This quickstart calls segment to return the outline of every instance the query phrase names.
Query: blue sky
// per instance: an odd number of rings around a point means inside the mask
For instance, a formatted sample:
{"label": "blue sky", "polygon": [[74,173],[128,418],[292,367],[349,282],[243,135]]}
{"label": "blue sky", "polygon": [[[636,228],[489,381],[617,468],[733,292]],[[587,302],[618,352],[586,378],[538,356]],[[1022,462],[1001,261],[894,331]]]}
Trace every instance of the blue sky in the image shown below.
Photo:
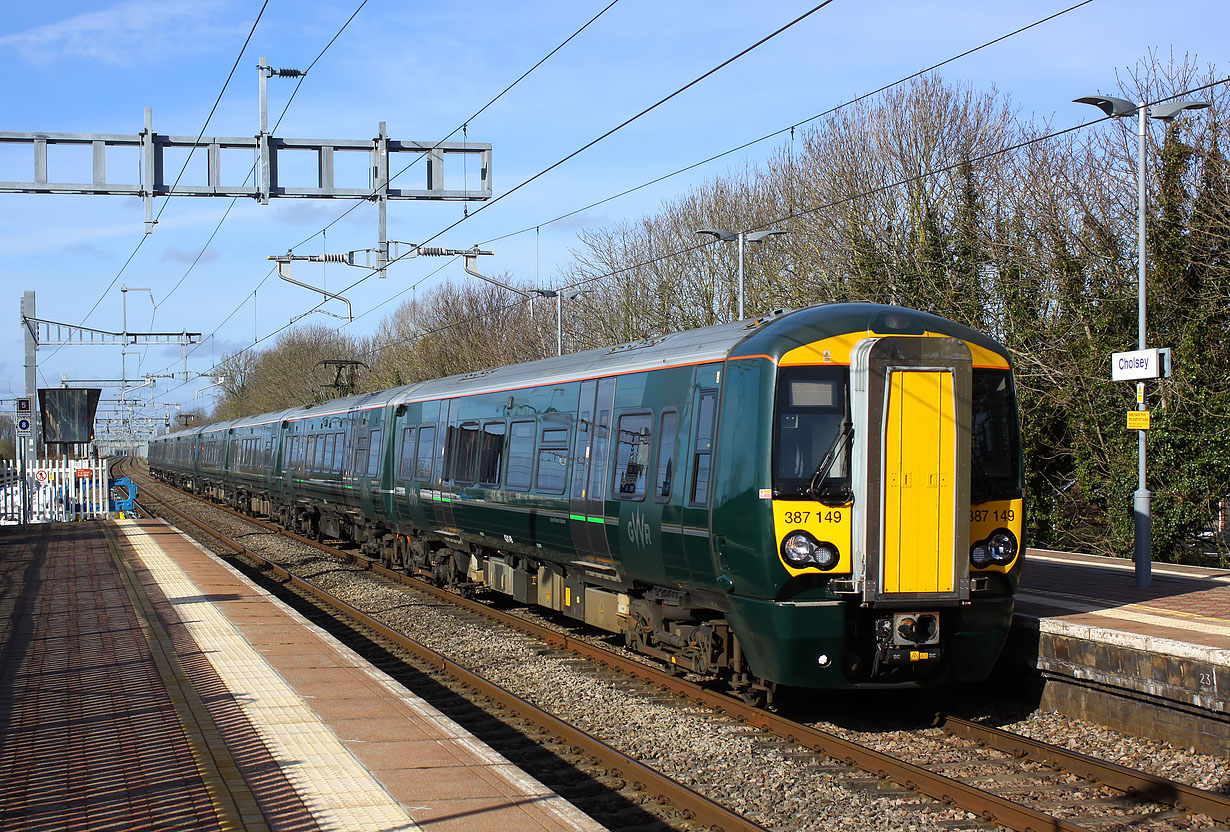
{"label": "blue sky", "polygon": [[[482,261],[485,272],[550,285],[575,244],[577,229],[636,219],[703,180],[758,163],[781,143],[767,142],[555,224],[551,219],[798,121],[1072,5],[1077,1],[835,2],[608,139],[432,241],[459,249],[532,226],[539,229],[485,245],[497,254]],[[188,270],[231,203],[222,198],[174,198],[166,206],[155,231],[120,274],[143,235],[144,206],[138,198],[0,194],[0,300],[11,323],[0,329],[0,400],[24,391],[23,352],[17,314],[22,290],[36,290],[39,317],[70,323],[85,323],[101,329],[120,329],[122,285],[153,289],[128,295],[129,329],[216,332],[189,360],[189,371],[206,372],[225,354],[266,336],[316,304],[318,296],[272,278],[251,294],[271,270],[265,256],[286,251],[335,220],[352,202],[317,200],[238,201],[195,267]],[[198,135],[261,7],[259,0],[97,0],[93,2],[9,3],[0,15],[0,71],[6,81],[0,131],[136,134],[149,106],[157,133]],[[394,139],[439,141],[610,1],[428,3],[370,0],[305,79],[277,133],[284,138],[369,139],[383,120]],[[753,4],[714,0],[620,0],[585,31],[468,126],[469,139],[491,143],[497,197],[814,6],[814,0],[766,0]],[[1065,127],[1097,115],[1069,99],[1115,86],[1115,75],[1153,49],[1225,65],[1230,6],[1225,0],[1094,0],[1090,4],[943,69],[944,77],[1009,94],[1021,113]],[[307,67],[360,3],[271,0],[204,135],[249,137],[258,131],[257,59],[264,55],[274,67]],[[397,301],[445,279],[469,280],[459,263],[423,258],[393,265],[387,280],[369,279],[350,292],[359,333],[369,332]],[[120,369],[119,348],[40,349],[40,386],[57,386],[61,378],[116,378]],[[403,201],[389,204],[389,237],[416,243],[430,238],[463,217],[462,205]],[[341,252],[375,246],[376,208],[366,203],[297,250],[301,253]],[[337,290],[366,273],[343,265],[296,264],[295,277]],[[182,370],[177,346],[128,357],[128,376]],[[0,143],[0,182],[32,178],[29,150]],[[52,179],[89,181],[89,154],[52,154]],[[195,389],[164,378],[153,391],[157,401],[193,406]],[[295,81],[269,81],[271,120],[284,108]],[[119,157],[108,165],[118,176],[128,162]],[[304,320],[341,324],[318,313]]]}

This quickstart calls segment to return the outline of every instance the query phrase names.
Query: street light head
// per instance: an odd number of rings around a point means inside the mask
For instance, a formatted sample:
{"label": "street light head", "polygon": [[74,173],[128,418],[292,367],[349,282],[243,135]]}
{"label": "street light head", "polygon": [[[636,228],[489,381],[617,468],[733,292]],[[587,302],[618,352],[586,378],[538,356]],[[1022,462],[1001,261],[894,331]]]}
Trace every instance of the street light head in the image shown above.
{"label": "street light head", "polygon": [[1147,114],[1152,118],[1170,122],[1183,111],[1189,109],[1201,109],[1209,107],[1211,103],[1204,101],[1180,101],[1150,106]]}
{"label": "street light head", "polygon": [[1137,105],[1125,99],[1107,96],[1086,96],[1072,100],[1076,103],[1083,103],[1096,106],[1103,110],[1107,115],[1115,118],[1133,115],[1137,113]]}
{"label": "street light head", "polygon": [[745,239],[750,242],[760,242],[771,236],[778,235],[784,235],[788,233],[787,231],[778,229],[772,229],[768,230],[752,232],[745,235]]}
{"label": "street light head", "polygon": [[719,240],[728,242],[738,239],[738,233],[725,230],[715,229],[700,229],[693,232],[696,234],[703,234],[710,235]]}

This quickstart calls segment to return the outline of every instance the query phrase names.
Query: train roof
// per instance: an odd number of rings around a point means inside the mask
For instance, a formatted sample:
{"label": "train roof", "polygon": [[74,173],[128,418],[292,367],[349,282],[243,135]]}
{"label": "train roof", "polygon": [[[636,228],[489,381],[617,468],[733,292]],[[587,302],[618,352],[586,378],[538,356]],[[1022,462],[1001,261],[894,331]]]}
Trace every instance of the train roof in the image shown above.
{"label": "train roof", "polygon": [[447,397],[511,390],[596,377],[720,361],[741,355],[757,355],[776,361],[792,348],[831,336],[863,331],[877,335],[941,333],[969,341],[1011,360],[1003,346],[979,332],[935,315],[905,308],[866,303],[834,303],[793,310],[777,310],[755,319],[720,324],[656,336],[618,345],[415,383],[372,393],[354,395],[311,406],[267,413],[171,434],[163,439],[195,432],[302,419]]}

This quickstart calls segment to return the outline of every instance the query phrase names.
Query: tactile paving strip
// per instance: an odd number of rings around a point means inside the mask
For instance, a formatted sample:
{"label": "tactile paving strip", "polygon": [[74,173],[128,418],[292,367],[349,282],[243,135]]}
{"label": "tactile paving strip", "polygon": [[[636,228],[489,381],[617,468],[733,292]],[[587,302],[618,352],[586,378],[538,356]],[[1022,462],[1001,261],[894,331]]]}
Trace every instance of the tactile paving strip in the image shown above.
{"label": "tactile paving strip", "polygon": [[415,830],[419,827],[271,666],[262,658],[213,603],[204,597],[175,562],[131,521],[116,521],[135,551],[233,696],[322,829],[353,830]]}

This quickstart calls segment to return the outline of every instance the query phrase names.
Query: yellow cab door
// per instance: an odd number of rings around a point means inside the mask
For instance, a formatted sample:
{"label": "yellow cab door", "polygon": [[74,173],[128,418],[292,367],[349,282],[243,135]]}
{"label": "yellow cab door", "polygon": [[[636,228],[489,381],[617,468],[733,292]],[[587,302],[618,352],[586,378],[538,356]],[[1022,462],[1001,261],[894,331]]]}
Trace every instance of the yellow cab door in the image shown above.
{"label": "yellow cab door", "polygon": [[855,494],[853,555],[856,578],[861,577],[865,601],[874,604],[905,604],[916,601],[957,601],[969,598],[969,490],[972,375],[972,358],[968,346],[957,338],[922,335],[870,337],[856,345],[851,354],[852,409],[855,426],[853,477]]}

